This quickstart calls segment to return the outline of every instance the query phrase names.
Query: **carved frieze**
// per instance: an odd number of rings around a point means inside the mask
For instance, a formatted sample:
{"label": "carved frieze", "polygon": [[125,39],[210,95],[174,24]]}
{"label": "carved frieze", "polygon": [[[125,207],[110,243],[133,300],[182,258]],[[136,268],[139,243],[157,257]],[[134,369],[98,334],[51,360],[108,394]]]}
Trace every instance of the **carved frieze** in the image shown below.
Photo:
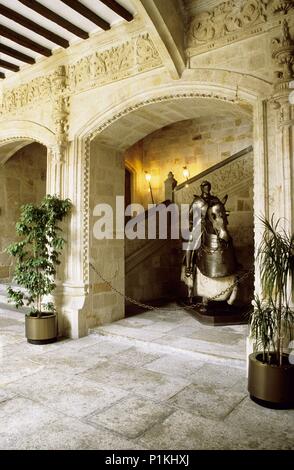
{"label": "carved frieze", "polygon": [[[49,75],[36,78],[25,84],[10,90],[4,90],[2,101],[2,106],[0,105],[0,115],[15,112],[19,109],[24,107],[33,105],[36,101],[48,100],[52,97],[58,95],[61,88],[63,97],[61,101],[66,99],[65,95],[75,94],[75,92],[113,82],[162,65],[161,58],[152,41],[148,33],[135,37],[128,42],[119,45],[103,51],[98,51],[88,56],[84,57],[77,62],[66,67],[62,66],[58,68],[55,72]],[[65,109],[67,104],[63,103],[53,105]],[[60,115],[60,109],[55,114]],[[63,126],[60,121],[58,125]]]}
{"label": "carved frieze", "polygon": [[242,2],[235,0],[231,0],[222,3],[209,12],[204,12],[196,16],[191,21],[188,33],[188,47],[195,47],[209,43],[212,41],[216,41],[222,38],[233,34],[266,21],[266,2],[262,0],[242,0]]}
{"label": "carved frieze", "polygon": [[74,64],[68,67],[68,78],[70,91],[86,87],[97,86],[101,85],[129,77],[139,72],[145,71],[161,65],[162,63],[159,55],[150,37],[146,34],[135,38],[128,42],[104,51],[99,51],[83,58]]}
{"label": "carved frieze", "polygon": [[3,94],[2,104],[2,108],[0,108],[0,113],[9,113],[14,111],[18,109],[32,104],[37,101],[49,98],[52,92],[52,88],[51,75],[36,78],[29,82],[11,90],[6,90]]}
{"label": "carved frieze", "polygon": [[257,33],[261,33],[265,30],[270,19],[280,13],[287,14],[294,6],[293,0],[228,0],[218,5],[210,11],[206,11],[196,14],[190,21],[187,34],[187,47],[200,52],[236,41]]}

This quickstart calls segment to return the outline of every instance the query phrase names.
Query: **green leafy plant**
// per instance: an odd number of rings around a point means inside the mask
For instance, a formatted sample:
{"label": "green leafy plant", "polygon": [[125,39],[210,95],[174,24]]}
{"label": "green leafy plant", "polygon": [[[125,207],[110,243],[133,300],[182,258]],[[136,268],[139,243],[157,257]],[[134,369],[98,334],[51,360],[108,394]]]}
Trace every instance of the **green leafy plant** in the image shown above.
{"label": "green leafy plant", "polygon": [[263,362],[272,363],[282,366],[283,360],[283,340],[285,337],[292,338],[292,334],[294,321],[294,312],[289,305],[291,294],[291,289],[294,276],[294,235],[287,233],[284,229],[280,229],[280,218],[275,222],[273,216],[270,221],[264,218],[260,218],[264,228],[262,239],[258,250],[257,257],[260,269],[260,275],[263,298],[255,297],[255,305],[250,317],[251,337],[259,350],[261,349],[263,353]]}
{"label": "green leafy plant", "polygon": [[57,225],[69,214],[71,207],[71,202],[67,199],[63,200],[55,196],[48,195],[44,198],[39,206],[28,204],[21,207],[21,215],[19,220],[16,225],[16,233],[21,237],[21,241],[11,244],[6,251],[16,259],[16,263],[13,278],[17,285],[23,287],[23,289],[8,287],[8,298],[18,308],[26,305],[30,307],[29,315],[38,316],[53,314],[55,310],[53,302],[42,303],[43,296],[51,294],[55,288],[56,269],[60,262],[60,256],[66,240],[61,235],[62,229]]}

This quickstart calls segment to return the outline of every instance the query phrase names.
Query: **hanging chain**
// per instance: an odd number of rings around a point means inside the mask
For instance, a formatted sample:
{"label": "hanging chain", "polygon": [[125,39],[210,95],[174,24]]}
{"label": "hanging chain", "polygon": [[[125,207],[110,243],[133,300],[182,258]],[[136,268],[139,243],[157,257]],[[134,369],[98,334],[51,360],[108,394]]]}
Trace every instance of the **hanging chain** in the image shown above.
{"label": "hanging chain", "polygon": [[[117,289],[113,286],[111,282],[104,278],[104,277],[95,267],[91,262],[89,265],[96,274],[111,290],[119,295],[132,304],[147,310],[160,311],[178,311],[182,309],[163,308],[149,305],[138,301],[128,296]],[[255,270],[252,268],[239,277],[228,287],[219,293],[214,296],[206,299],[210,301],[214,301],[223,296],[227,293],[231,291],[238,285],[250,276]],[[196,308],[204,306],[201,302],[197,302],[199,303],[189,305],[183,304],[184,308],[193,310]]]}

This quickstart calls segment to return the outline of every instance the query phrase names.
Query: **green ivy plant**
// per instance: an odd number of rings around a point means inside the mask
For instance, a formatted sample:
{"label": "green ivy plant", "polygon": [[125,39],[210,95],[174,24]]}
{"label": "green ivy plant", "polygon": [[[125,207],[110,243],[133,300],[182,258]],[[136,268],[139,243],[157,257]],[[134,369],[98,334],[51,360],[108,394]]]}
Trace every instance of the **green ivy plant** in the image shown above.
{"label": "green ivy plant", "polygon": [[55,310],[53,302],[42,303],[43,296],[51,294],[55,288],[56,269],[60,262],[60,256],[66,240],[61,235],[62,230],[58,225],[69,213],[71,209],[71,203],[69,199],[63,200],[56,196],[47,195],[39,205],[27,204],[21,207],[21,213],[20,218],[16,225],[16,234],[21,237],[21,240],[10,245],[6,250],[10,255],[16,259],[16,264],[13,277],[13,281],[25,289],[14,288],[10,286],[8,289],[8,299],[15,304],[17,308],[24,306],[31,307],[28,315],[41,317],[43,315],[53,314]]}
{"label": "green ivy plant", "polygon": [[292,334],[294,323],[294,313],[289,304],[294,276],[294,235],[287,232],[280,228],[280,220],[275,221],[273,216],[270,221],[265,218],[260,218],[264,228],[262,239],[257,253],[257,257],[260,269],[260,275],[263,298],[255,297],[254,308],[250,316],[251,336],[257,348],[262,351],[263,357],[263,362],[270,364],[282,365],[283,361],[283,348],[287,345],[282,341],[287,337],[292,339]]}

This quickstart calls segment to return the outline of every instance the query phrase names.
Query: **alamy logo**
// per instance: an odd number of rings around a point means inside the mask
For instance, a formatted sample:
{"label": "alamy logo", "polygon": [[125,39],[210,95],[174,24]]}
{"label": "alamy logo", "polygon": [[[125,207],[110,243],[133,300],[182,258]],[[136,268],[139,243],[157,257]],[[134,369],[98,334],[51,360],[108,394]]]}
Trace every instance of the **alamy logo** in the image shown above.
{"label": "alamy logo", "polygon": [[184,250],[193,250],[199,248],[201,243],[201,212],[199,208],[195,206],[191,208],[189,204],[182,204],[179,206],[172,203],[167,206],[164,204],[149,204],[147,212],[141,204],[131,204],[125,208],[125,201],[124,196],[117,196],[115,207],[106,203],[101,203],[95,206],[93,213],[93,217],[98,218],[95,222],[93,228],[93,234],[96,240],[109,239],[122,239],[126,238],[131,240],[138,239],[167,239],[182,240]]}

